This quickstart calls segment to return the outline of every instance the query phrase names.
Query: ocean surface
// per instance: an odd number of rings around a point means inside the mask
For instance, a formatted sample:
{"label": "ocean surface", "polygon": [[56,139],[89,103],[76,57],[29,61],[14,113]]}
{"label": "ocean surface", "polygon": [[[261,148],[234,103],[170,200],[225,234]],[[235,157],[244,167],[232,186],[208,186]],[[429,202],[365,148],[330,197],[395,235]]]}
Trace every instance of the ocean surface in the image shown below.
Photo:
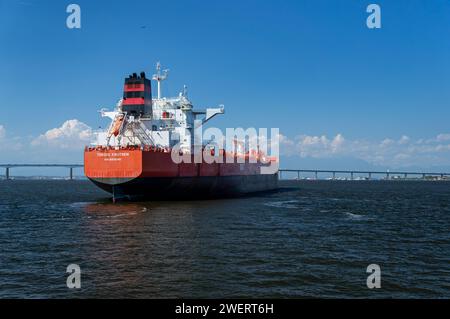
{"label": "ocean surface", "polygon": [[[108,195],[86,181],[16,181],[0,181],[0,298],[150,298],[181,297],[204,298],[252,297],[403,298],[450,298],[450,182],[394,181],[302,181],[282,182],[280,191],[262,195],[237,199],[169,202],[132,202],[112,204]],[[81,289],[68,289],[66,268],[69,264],[78,264],[81,269]],[[366,283],[370,263],[381,267],[381,289],[368,289]]]}

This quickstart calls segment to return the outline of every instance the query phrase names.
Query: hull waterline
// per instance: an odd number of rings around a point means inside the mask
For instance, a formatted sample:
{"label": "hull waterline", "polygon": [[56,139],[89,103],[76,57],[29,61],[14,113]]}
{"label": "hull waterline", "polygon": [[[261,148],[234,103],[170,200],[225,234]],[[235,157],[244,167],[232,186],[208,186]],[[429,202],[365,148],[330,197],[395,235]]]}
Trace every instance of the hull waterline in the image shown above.
{"label": "hull waterline", "polygon": [[253,175],[231,176],[213,176],[191,177],[146,177],[130,179],[124,178],[89,178],[93,183],[102,189],[112,194],[113,200],[128,199],[142,199],[163,200],[170,199],[175,200],[198,199],[223,198],[242,196],[253,193],[271,191],[278,189],[278,174],[272,174],[270,175]]}

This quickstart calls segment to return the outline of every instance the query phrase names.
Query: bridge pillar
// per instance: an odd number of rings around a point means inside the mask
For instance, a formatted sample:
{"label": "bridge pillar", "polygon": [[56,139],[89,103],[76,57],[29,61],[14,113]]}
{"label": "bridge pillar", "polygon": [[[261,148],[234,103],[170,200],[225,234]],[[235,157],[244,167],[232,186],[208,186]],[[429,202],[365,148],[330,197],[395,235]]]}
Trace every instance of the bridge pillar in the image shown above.
{"label": "bridge pillar", "polygon": [[407,179],[407,173],[404,174],[404,179]]}
{"label": "bridge pillar", "polygon": [[372,174],[370,171],[368,174],[368,179],[371,180]]}
{"label": "bridge pillar", "polygon": [[9,180],[10,178],[10,169],[11,168],[7,167],[5,169],[5,174],[6,180]]}
{"label": "bridge pillar", "polygon": [[280,181],[282,178],[282,171],[280,170],[278,171],[279,177]]}
{"label": "bridge pillar", "polygon": [[70,167],[70,180],[73,180],[73,167]]}
{"label": "bridge pillar", "polygon": [[300,180],[300,171],[297,171],[297,179]]}
{"label": "bridge pillar", "polygon": [[351,172],[351,180],[354,180],[354,172]]}
{"label": "bridge pillar", "polygon": [[422,178],[425,179],[426,179],[426,174],[422,174]]}
{"label": "bridge pillar", "polygon": [[319,172],[315,171],[315,180],[318,180],[318,173]]}
{"label": "bridge pillar", "polygon": [[387,173],[386,175],[386,179],[389,180],[390,178],[390,173]]}
{"label": "bridge pillar", "polygon": [[333,171],[333,180],[337,179],[336,178],[336,172]]}

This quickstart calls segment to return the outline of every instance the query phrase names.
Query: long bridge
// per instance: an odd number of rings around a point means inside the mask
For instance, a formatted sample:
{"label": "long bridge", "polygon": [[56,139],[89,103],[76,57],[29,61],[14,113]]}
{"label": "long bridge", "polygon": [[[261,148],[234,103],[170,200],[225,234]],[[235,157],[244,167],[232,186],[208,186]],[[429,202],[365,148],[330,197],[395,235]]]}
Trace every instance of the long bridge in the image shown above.
{"label": "long bridge", "polygon": [[11,178],[10,171],[13,168],[37,168],[41,167],[43,168],[52,167],[69,168],[69,179],[72,180],[74,179],[73,170],[75,168],[80,168],[85,166],[81,164],[0,164],[0,167],[5,168],[5,177],[8,181]]}
{"label": "long bridge", "polygon": [[297,179],[300,179],[302,173],[314,174],[315,179],[317,180],[319,174],[331,174],[334,181],[336,178],[336,174],[344,174],[350,177],[350,180],[354,180],[355,175],[362,175],[366,176],[368,180],[372,179],[373,175],[378,175],[385,176],[387,180],[394,176],[398,176],[402,177],[406,179],[409,176],[418,176],[423,179],[427,179],[427,177],[439,177],[442,179],[446,178],[450,178],[450,173],[430,172],[422,172],[400,171],[372,171],[350,170],[324,170],[302,169],[279,169],[279,178],[282,179],[283,173],[297,173]]}
{"label": "long bridge", "polygon": [[[393,176],[400,176],[406,179],[409,176],[418,176],[423,179],[427,179],[427,177],[440,177],[441,179],[448,178],[450,179],[450,173],[430,172],[393,171],[372,171],[350,170],[326,170],[304,169],[279,169],[279,178],[283,179],[283,173],[293,173],[297,175],[297,179],[300,179],[302,173],[314,174],[315,180],[319,179],[319,174],[331,174],[333,180],[336,179],[336,174],[344,174],[350,177],[350,180],[354,180],[355,175],[362,175],[366,176],[368,180],[372,179],[373,175],[378,175],[385,176],[386,179],[390,179]],[[56,167],[69,169],[69,178],[71,181],[74,177],[73,172],[73,168],[81,168],[85,166],[81,164],[0,164],[0,168],[5,168],[5,177],[7,180],[11,179],[11,168],[47,168]]]}

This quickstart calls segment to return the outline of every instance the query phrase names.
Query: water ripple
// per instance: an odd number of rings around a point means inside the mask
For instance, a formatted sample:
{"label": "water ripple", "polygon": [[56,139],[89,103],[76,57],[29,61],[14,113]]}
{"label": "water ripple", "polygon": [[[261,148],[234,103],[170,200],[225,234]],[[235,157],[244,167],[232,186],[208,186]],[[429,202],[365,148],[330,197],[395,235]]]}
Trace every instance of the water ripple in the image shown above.
{"label": "water ripple", "polygon": [[[172,297],[212,298],[229,297],[303,297],[450,298],[450,213],[450,183],[417,182],[292,182],[279,192],[253,197],[222,200],[171,202],[135,202],[111,204],[109,196],[85,181],[0,181],[0,244],[2,248],[0,267],[1,288],[0,298],[145,297],[151,298]],[[82,289],[75,291],[66,288],[66,266],[72,263],[78,263],[82,270]],[[379,264],[382,270],[382,289],[375,291],[366,288],[367,266],[373,263]]]}

